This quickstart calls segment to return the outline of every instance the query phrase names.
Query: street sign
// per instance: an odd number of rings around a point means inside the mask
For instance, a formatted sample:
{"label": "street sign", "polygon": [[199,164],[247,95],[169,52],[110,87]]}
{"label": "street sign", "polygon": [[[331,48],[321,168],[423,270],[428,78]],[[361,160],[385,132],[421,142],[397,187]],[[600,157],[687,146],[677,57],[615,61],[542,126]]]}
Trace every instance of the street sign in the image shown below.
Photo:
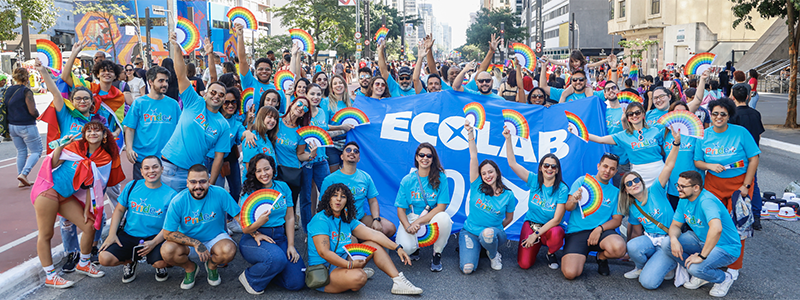
{"label": "street sign", "polygon": [[537,57],[541,57],[543,54],[543,42],[539,41],[534,43],[534,52]]}
{"label": "street sign", "polygon": [[359,42],[356,46],[356,50],[358,51],[362,51],[362,44],[360,43]]}
{"label": "street sign", "polygon": [[358,39],[360,39],[362,36],[360,32],[356,32],[355,34],[355,38]]}
{"label": "street sign", "polygon": [[156,15],[164,15],[164,12],[165,10],[163,6],[153,5],[152,6],[153,14]]}
{"label": "street sign", "polygon": [[369,46],[370,42],[369,40],[365,40],[364,43],[365,45]]}

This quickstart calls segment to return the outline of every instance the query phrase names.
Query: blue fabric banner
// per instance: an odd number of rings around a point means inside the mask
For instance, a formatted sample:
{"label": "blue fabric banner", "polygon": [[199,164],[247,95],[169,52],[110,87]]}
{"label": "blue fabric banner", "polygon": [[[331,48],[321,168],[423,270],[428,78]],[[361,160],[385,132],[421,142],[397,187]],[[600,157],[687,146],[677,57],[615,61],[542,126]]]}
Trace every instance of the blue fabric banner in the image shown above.
{"label": "blue fabric banner", "polygon": [[587,143],[567,131],[566,110],[576,114],[584,121],[590,133],[601,136],[606,135],[605,103],[596,97],[587,98],[546,108],[542,106],[511,102],[451,90],[440,92],[380,100],[359,96],[354,106],[362,110],[370,118],[370,124],[352,129],[348,135],[348,141],[356,141],[361,149],[361,159],[357,167],[370,174],[380,194],[378,198],[380,205],[381,217],[390,220],[402,230],[397,218],[397,210],[394,204],[401,180],[407,174],[414,169],[414,153],[419,143],[428,142],[435,146],[449,181],[451,201],[446,211],[454,220],[453,232],[459,232],[469,212],[469,154],[463,109],[466,104],[476,102],[481,103],[486,112],[486,121],[482,130],[477,131],[476,138],[479,162],[485,159],[494,160],[499,166],[505,183],[514,193],[518,201],[513,222],[505,228],[509,239],[518,240],[523,218],[528,209],[529,189],[509,168],[506,159],[505,139],[502,135],[503,123],[502,109],[514,109],[526,118],[530,128],[530,140],[513,137],[514,149],[518,163],[530,171],[537,172],[539,158],[548,153],[555,153],[561,161],[564,180],[568,186],[577,178],[587,173],[596,174],[598,160],[609,147],[594,143]]}

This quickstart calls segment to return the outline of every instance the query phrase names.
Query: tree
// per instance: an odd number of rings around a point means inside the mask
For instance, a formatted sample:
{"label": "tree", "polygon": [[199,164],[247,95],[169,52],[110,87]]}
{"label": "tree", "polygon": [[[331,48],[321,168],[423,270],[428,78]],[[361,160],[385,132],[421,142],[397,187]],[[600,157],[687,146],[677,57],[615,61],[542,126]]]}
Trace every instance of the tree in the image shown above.
{"label": "tree", "polygon": [[479,49],[485,53],[489,50],[489,42],[492,34],[500,34],[501,28],[501,22],[505,22],[505,37],[506,45],[510,45],[513,42],[520,42],[524,43],[526,39],[526,28],[514,26],[520,23],[520,19],[519,15],[513,14],[509,8],[497,9],[490,10],[483,8],[477,14],[476,22],[469,26],[466,32],[467,38],[467,44],[477,45]]}
{"label": "tree", "polygon": [[[15,39],[17,35],[13,30],[20,27],[21,23],[16,23],[16,17],[24,15],[31,23],[31,28],[41,33],[54,25],[59,10],[53,4],[53,0],[6,0],[0,3],[0,41],[6,41]],[[32,25],[38,23],[38,28]]]}
{"label": "tree", "polygon": [[255,59],[263,57],[267,57],[267,51],[274,51],[277,57],[282,57],[281,51],[284,49],[288,49],[291,45],[291,40],[289,35],[283,34],[285,35],[267,36],[263,36],[257,40],[250,46],[254,46],[255,50]]}
{"label": "tree", "polygon": [[117,63],[118,57],[115,42],[115,33],[111,24],[116,24],[119,29],[120,24],[135,24],[135,21],[125,12],[129,9],[126,6],[117,4],[117,2],[113,0],[99,0],[95,2],[80,3],[76,1],[74,4],[75,6],[74,14],[82,14],[93,13],[97,15],[100,19],[106,23],[109,36],[112,43],[112,48],[114,52],[113,59]]}
{"label": "tree", "polygon": [[[338,6],[337,1],[323,0],[293,0],[280,7],[273,7],[266,10],[275,13],[275,17],[281,17],[281,26],[292,28],[298,28],[306,30],[313,38],[317,52],[313,53],[315,61],[319,50],[338,45],[339,41],[352,43],[351,37],[354,37],[355,29],[354,8],[345,6]],[[344,40],[340,40],[343,36]]]}
{"label": "tree", "polygon": [[[632,40],[619,41],[619,45],[628,51],[629,55],[632,59],[636,59],[637,65],[641,66],[641,61],[643,57],[642,53],[648,49],[652,45],[658,44],[658,40],[643,40],[638,39]],[[643,67],[640,72],[645,70]]]}
{"label": "tree", "polygon": [[734,29],[744,21],[745,29],[756,30],[751,22],[752,20],[751,12],[755,9],[760,18],[785,18],[788,29],[790,68],[790,80],[789,87],[787,116],[784,125],[787,128],[798,128],[797,117],[797,92],[798,54],[798,42],[800,42],[800,22],[798,22],[798,12],[800,9],[800,3],[796,0],[730,0],[735,3],[732,9],[735,17],[737,18],[732,25]]}
{"label": "tree", "polygon": [[[404,24],[409,23],[419,27],[422,23],[422,19],[417,16],[406,16],[400,17],[397,9],[382,4],[378,2],[370,2],[370,17],[371,21],[369,31],[365,33],[365,38],[371,41],[370,49],[376,50],[378,46],[374,43],[374,34],[383,26],[382,21],[384,16],[386,19],[386,26],[389,31],[387,34],[387,49],[386,47],[387,56],[394,54],[399,54],[401,36]],[[406,44],[406,53],[408,57],[410,48],[417,46]],[[396,49],[390,48],[391,41],[397,40]]]}
{"label": "tree", "polygon": [[480,63],[483,58],[485,52],[481,50],[478,46],[469,44],[461,46],[453,50],[459,51],[464,61],[470,61],[474,60],[479,63]]}

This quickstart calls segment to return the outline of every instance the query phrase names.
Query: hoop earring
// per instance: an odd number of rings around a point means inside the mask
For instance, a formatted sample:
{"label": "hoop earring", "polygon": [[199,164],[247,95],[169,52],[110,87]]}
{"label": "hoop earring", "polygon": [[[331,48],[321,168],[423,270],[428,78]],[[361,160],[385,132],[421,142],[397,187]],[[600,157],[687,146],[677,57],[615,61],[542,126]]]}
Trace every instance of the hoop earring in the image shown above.
{"label": "hoop earring", "polygon": [[107,141],[107,137],[104,137],[103,139],[103,143],[106,143]]}

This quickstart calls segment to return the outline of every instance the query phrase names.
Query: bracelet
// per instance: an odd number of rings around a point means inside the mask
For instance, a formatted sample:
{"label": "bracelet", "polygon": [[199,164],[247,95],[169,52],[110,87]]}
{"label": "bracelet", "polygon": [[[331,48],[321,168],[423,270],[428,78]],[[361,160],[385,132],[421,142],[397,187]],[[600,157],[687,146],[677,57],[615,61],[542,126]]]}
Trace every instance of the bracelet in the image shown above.
{"label": "bracelet", "polygon": [[600,230],[604,232],[605,230],[602,224],[598,226],[602,229]]}
{"label": "bracelet", "polygon": [[698,253],[698,256],[704,260],[708,259],[706,258],[708,257],[701,255],[703,254]]}
{"label": "bracelet", "polygon": [[677,145],[674,141],[671,143],[675,146],[680,146],[681,144],[682,143],[677,143]]}
{"label": "bracelet", "polygon": [[373,222],[376,221],[380,222],[382,219],[379,217],[375,217],[377,218],[373,218]]}
{"label": "bracelet", "polygon": [[403,248],[401,244],[397,244],[399,245],[394,249],[397,253],[398,250]]}
{"label": "bracelet", "polygon": [[348,269],[352,269],[352,265],[353,261],[348,261]]}

